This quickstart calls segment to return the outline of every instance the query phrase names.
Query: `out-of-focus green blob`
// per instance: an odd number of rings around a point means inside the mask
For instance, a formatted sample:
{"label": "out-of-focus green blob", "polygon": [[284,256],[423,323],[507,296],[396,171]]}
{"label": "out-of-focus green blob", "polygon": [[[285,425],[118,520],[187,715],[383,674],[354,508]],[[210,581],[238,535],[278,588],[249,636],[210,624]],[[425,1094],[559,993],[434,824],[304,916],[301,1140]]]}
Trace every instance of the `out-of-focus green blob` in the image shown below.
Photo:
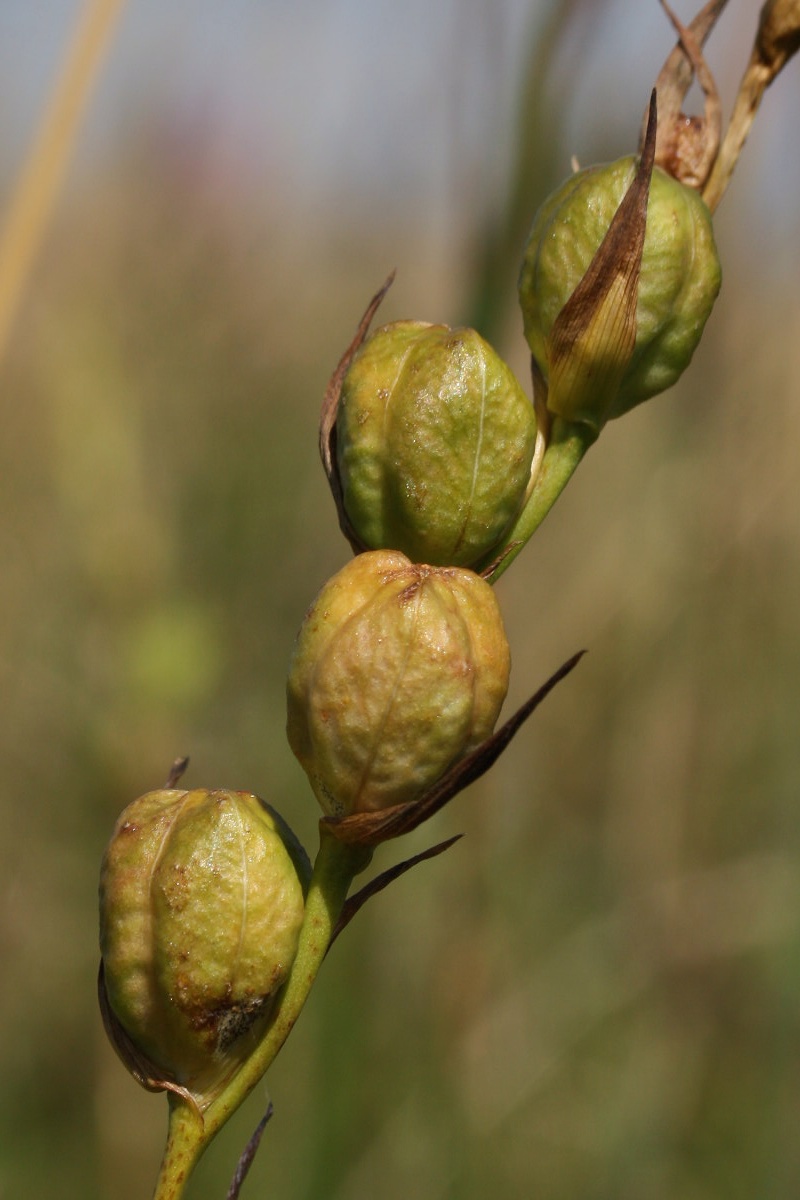
{"label": "out-of-focus green blob", "polygon": [[287,686],[289,741],[325,813],[334,816],[382,809],[418,798],[455,762],[491,735],[507,690],[510,665],[509,649],[496,597],[486,582],[468,569],[415,566],[400,552],[370,551],[356,557],[324,586],[305,618],[296,643]]}
{"label": "out-of-focus green blob", "polygon": [[102,863],[100,890],[100,940],[106,992],[113,1013],[134,1046],[167,1080],[190,1091],[201,1108],[209,1103],[248,1053],[293,962],[304,911],[305,857],[285,825],[256,797],[243,792],[165,789],[148,793],[129,805],[119,818]]}
{"label": "out-of-focus green blob", "polygon": [[[598,425],[671,386],[686,368],[699,341],[720,286],[721,272],[709,211],[697,193],[655,167],[650,183],[645,237],[638,285],[635,346],[614,399],[598,417]],[[549,380],[550,367],[548,339],[557,317],[586,272],[636,171],[637,159],[628,156],[608,165],[586,168],[567,180],[539,209],[530,233],[520,273],[519,290],[525,334],[534,358],[545,380]],[[554,411],[569,419],[570,413],[559,413],[557,396]]]}
{"label": "out-of-focus green blob", "polygon": [[521,508],[529,480],[537,427],[532,406],[509,367],[474,330],[402,320],[379,329],[364,344],[348,370],[342,388],[337,423],[338,464],[346,515],[365,547],[399,549],[414,561],[440,565],[473,565],[491,550]]}

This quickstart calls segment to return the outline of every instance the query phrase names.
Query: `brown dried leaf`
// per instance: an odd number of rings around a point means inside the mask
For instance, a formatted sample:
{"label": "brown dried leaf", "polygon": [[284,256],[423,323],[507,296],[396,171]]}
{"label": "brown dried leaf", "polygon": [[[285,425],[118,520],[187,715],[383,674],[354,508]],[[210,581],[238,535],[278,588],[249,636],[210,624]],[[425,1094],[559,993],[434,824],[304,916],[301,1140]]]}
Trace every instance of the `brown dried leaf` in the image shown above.
{"label": "brown dried leaf", "polygon": [[225,1200],[238,1200],[244,1181],[251,1167],[260,1144],[266,1126],[271,1119],[274,1111],[272,1101],[269,1101],[267,1109],[241,1154]]}
{"label": "brown dried leaf", "polygon": [[756,49],[769,73],[769,84],[783,68],[792,56],[800,50],[800,0],[767,0],[761,9],[756,44]]}
{"label": "brown dried leaf", "polygon": [[584,423],[598,433],[605,422],[635,346],[638,285],[646,228],[650,181],[653,167],[657,129],[656,92],[652,91],[647,130],[636,175],[622,199],[604,237],[581,280],[558,315],[548,337],[550,409],[568,421]]}
{"label": "brown dried leaf", "polygon": [[556,685],[574,669],[585,651],[580,651],[564,663],[505,724],[471,753],[460,760],[444,774],[432,788],[416,801],[374,812],[357,812],[342,818],[326,817],[321,822],[336,838],[348,844],[375,845],[413,830],[441,809],[456,795],[488,770],[508,745],[521,726]]}
{"label": "brown dried leaf", "polygon": [[751,55],[740,84],[730,121],[711,173],[702,191],[703,199],[713,213],[727,188],[766,90],[791,58],[800,48],[800,0],[766,0],[760,12],[759,23]]}
{"label": "brown dried leaf", "polygon": [[332,935],[330,945],[334,941],[368,900],[382,891],[390,884],[420,863],[438,856],[457,842],[463,836],[458,834],[386,870],[361,889],[346,901]]}
{"label": "brown dried leaf", "polygon": [[[656,82],[659,107],[659,122],[655,160],[657,165],[688,186],[700,190],[709,176],[718,152],[722,129],[722,109],[716,83],[703,55],[702,47],[728,0],[710,0],[687,27],[682,24],[665,0],[660,1],[679,36],[679,41],[665,62]],[[703,117],[689,116],[682,111],[682,103],[696,75],[705,97]]]}
{"label": "brown dried leaf", "polygon": [[367,549],[351,525],[344,508],[342,488],[338,469],[336,449],[336,422],[343,382],[351,363],[366,338],[372,319],[395,278],[393,270],[382,286],[371,299],[360,321],[355,334],[342,356],[327,386],[320,415],[319,436],[319,451],[336,507],[340,528],[356,554]]}

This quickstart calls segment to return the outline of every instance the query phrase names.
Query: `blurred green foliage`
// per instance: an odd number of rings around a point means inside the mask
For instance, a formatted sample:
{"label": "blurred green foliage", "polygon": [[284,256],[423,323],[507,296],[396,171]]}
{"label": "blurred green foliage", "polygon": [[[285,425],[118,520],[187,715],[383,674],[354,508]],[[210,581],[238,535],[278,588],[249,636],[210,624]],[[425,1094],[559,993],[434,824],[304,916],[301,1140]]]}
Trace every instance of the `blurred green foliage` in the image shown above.
{"label": "blurred green foliage", "polygon": [[[371,903],[334,947],[304,1016],[267,1080],[277,1110],[243,1194],[290,1200],[480,1200],[490,1194],[508,1200],[789,1200],[800,1192],[800,1152],[794,1124],[800,1098],[800,479],[798,239],[787,250],[795,269],[741,255],[735,201],[718,225],[726,282],[698,355],[678,388],[606,430],[536,539],[499,585],[514,658],[511,706],[580,645],[591,651],[488,776],[401,848],[410,852],[454,831],[468,836]],[[0,452],[0,754],[2,765],[0,864],[0,1196],[139,1200],[151,1190],[166,1124],[166,1102],[133,1084],[106,1044],[95,1005],[97,867],[117,813],[132,797],[162,782],[176,755],[191,754],[188,784],[253,789],[279,808],[313,852],[317,811],[284,740],[284,672],[294,634],[316,589],[347,557],[315,453],[320,394],[366,300],[395,261],[413,280],[414,313],[389,296],[384,315],[456,321],[475,312],[524,375],[519,322],[495,277],[514,278],[514,238],[489,229],[475,237],[474,272],[454,280],[427,272],[409,229],[351,229],[341,208],[300,232],[282,207],[255,216],[244,197],[199,186],[188,164],[155,143],[122,151],[114,173],[79,190],[61,212],[3,371]],[[221,1198],[239,1152],[267,1103],[260,1089],[208,1153],[190,1195]],[[529,112],[510,224],[556,181],[552,126],[532,136]],[[488,272],[482,245],[504,255]]]}

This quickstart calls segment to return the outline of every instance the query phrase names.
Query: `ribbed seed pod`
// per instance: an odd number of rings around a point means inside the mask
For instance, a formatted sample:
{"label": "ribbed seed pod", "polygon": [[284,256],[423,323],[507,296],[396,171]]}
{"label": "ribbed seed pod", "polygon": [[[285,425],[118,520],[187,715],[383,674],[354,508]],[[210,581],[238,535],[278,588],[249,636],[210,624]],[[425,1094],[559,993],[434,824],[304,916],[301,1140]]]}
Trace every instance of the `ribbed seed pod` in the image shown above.
{"label": "ribbed seed pod", "polygon": [[202,1108],[247,1055],[293,963],[303,916],[307,862],[284,823],[256,797],[243,792],[165,789],[145,794],[122,812],[104,856],[100,884],[100,939],[105,993],[111,1014],[146,1065],[147,1083],[175,1084],[192,1094]]}
{"label": "ribbed seed pod", "polygon": [[[582,344],[584,387],[551,387],[547,407],[566,420],[582,420],[599,430],[607,419],[620,416],[634,406],[671,386],[686,368],[699,341],[720,286],[721,273],[709,211],[697,193],[657,168],[652,171],[640,268],[628,283],[635,305],[631,343],[620,347],[619,372],[610,391],[592,387],[593,372],[602,382],[617,351],[606,314],[597,323],[596,341]],[[638,160],[629,156],[610,164],[581,170],[568,180],[541,206],[534,220],[520,272],[519,289],[526,338],[543,379],[552,384],[554,348],[553,331],[559,315],[585,275],[636,173]],[[625,303],[628,297],[611,293],[609,303]],[[622,321],[616,329],[622,343],[626,331]]]}
{"label": "ribbed seed pod", "polygon": [[528,486],[536,434],[534,409],[508,366],[474,330],[403,320],[377,330],[362,346],[343,381],[336,426],[339,473],[346,515],[364,547],[398,549],[414,560],[439,565],[473,565],[489,553],[520,509]]}
{"label": "ribbed seed pod", "polygon": [[297,640],[288,678],[288,739],[325,813],[334,816],[382,809],[416,799],[454,763],[492,733],[507,690],[511,657],[494,591],[471,570],[414,565],[398,551],[373,551],[357,556],[325,585],[306,616]]}

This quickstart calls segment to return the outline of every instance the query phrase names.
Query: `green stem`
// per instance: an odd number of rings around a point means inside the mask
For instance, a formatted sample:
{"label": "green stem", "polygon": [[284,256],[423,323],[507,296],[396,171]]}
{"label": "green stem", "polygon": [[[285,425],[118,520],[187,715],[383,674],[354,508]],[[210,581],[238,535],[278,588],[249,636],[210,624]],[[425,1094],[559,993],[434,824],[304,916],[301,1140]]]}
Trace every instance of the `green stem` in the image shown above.
{"label": "green stem", "polygon": [[202,1113],[181,1095],[171,1094],[168,1137],[153,1200],[180,1200],[196,1164],[216,1134],[261,1079],[287,1038],[306,1000],[331,941],[335,927],[354,876],[368,864],[372,852],[363,847],[345,845],[323,830],[306,901],[297,954],[274,1015],[260,1043],[222,1091]]}
{"label": "green stem", "polygon": [[191,1173],[207,1144],[202,1116],[199,1110],[182,1097],[170,1092],[168,1136],[153,1200],[180,1200]]}
{"label": "green stem", "polygon": [[568,422],[556,417],[553,421],[550,437],[536,481],[526,504],[513,526],[503,539],[503,546],[510,548],[488,577],[493,584],[510,565],[539,526],[558,498],[588,449],[596,439],[597,433],[586,425]]}

